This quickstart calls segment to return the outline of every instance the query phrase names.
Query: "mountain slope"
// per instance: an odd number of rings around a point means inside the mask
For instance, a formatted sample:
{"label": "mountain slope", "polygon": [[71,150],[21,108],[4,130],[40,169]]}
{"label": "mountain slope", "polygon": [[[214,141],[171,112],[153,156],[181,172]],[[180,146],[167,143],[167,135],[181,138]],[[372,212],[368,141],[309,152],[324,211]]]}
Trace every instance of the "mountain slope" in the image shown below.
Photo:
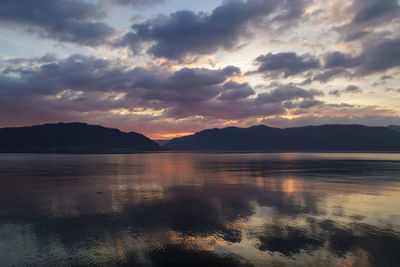
{"label": "mountain slope", "polygon": [[163,140],[151,139],[159,145],[159,146],[163,146],[171,140]]}
{"label": "mountain slope", "polygon": [[384,127],[371,127],[359,125],[332,125],[310,126],[282,129],[269,127],[261,125],[248,128],[242,128],[232,127],[221,129],[211,129],[202,131],[192,135],[173,139],[165,145],[172,150],[193,151],[400,151],[400,133]]}
{"label": "mountain slope", "polygon": [[26,127],[4,128],[0,130],[0,152],[16,152],[33,153],[37,152],[44,153],[124,153],[144,151],[155,151],[164,150],[158,144],[141,134],[133,132],[128,133],[122,132],[116,129],[102,127],[102,126],[89,125],[85,123],[59,123],[55,124],[48,124]]}
{"label": "mountain slope", "polygon": [[388,128],[395,131],[400,132],[400,126],[398,125],[391,125],[386,128]]}

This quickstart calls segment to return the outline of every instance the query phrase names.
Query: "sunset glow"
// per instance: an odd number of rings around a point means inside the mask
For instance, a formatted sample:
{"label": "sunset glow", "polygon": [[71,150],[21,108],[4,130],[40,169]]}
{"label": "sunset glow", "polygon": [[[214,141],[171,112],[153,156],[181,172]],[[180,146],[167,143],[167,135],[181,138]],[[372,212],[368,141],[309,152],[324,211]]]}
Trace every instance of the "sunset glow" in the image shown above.
{"label": "sunset glow", "polygon": [[400,6],[397,0],[359,0],[345,1],[293,0],[283,1],[245,0],[213,1],[154,0],[148,1],[112,0],[46,0],[24,4],[17,1],[5,0],[0,7],[0,127],[32,125],[53,122],[74,122],[78,121],[142,133],[154,139],[167,139],[187,135],[204,129],[232,126],[245,127],[262,124],[282,128],[295,126],[329,124],[358,124],[386,126],[390,124],[400,124],[400,56]]}

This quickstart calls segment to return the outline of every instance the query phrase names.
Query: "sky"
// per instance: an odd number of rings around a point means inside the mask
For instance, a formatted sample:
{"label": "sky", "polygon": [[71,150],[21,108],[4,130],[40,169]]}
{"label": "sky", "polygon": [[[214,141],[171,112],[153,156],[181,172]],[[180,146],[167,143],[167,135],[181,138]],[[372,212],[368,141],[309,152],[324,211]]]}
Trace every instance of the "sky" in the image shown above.
{"label": "sky", "polygon": [[400,3],[396,0],[202,0],[12,0],[0,0],[0,127],[20,126],[59,122],[82,122],[138,132],[155,139],[167,139],[188,134],[208,128],[220,128],[230,126],[245,127],[262,124],[279,128],[326,124],[362,124],[374,126],[400,125]]}

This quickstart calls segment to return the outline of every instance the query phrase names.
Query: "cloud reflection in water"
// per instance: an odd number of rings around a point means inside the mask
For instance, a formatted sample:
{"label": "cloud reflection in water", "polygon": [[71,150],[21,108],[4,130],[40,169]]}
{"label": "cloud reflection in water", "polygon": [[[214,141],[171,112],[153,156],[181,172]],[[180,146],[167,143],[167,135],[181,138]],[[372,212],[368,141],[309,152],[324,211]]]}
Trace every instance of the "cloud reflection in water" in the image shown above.
{"label": "cloud reflection in water", "polygon": [[0,155],[0,255],[4,265],[43,264],[85,265],[194,266],[214,265],[223,266],[283,266],[293,264],[316,266],[331,265],[395,266],[400,264],[398,249],[400,245],[400,213],[397,205],[400,201],[400,156],[387,154],[250,154],[166,154],[125,155]]}

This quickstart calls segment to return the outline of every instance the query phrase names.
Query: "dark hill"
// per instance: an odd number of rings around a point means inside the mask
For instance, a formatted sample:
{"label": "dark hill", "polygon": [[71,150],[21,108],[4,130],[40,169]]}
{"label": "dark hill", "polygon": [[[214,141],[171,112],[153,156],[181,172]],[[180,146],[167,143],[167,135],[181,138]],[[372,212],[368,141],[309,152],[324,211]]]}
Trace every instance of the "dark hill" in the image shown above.
{"label": "dark hill", "polygon": [[400,132],[400,126],[398,125],[391,125],[386,128],[388,128],[395,131]]}
{"label": "dark hill", "polygon": [[141,134],[133,132],[128,133],[122,132],[116,129],[102,127],[102,126],[89,125],[85,123],[58,123],[56,124],[48,124],[26,127],[4,128],[0,129],[0,152],[17,153],[125,153],[147,151],[155,151],[164,150],[158,144]]}
{"label": "dark hill", "polygon": [[153,139],[153,141],[157,143],[158,145],[163,146],[171,140],[157,140]]}
{"label": "dark hill", "polygon": [[172,150],[193,151],[268,151],[272,152],[277,151],[400,151],[400,133],[384,127],[371,127],[359,125],[333,125],[311,126],[282,129],[269,127],[261,125],[248,128],[244,128],[230,127],[222,129],[211,129],[202,131],[192,135],[173,139],[165,145]]}

